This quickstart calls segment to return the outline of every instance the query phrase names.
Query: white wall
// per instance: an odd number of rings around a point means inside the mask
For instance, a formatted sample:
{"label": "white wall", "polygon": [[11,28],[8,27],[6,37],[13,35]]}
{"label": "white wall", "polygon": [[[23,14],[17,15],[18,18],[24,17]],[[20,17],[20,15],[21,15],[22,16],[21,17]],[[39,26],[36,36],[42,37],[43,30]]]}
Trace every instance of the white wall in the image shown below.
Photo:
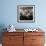
{"label": "white wall", "polygon": [[[1,6],[1,11],[0,20],[0,24],[4,24],[6,26],[10,24],[12,24],[17,28],[27,28],[31,27],[29,28],[33,27],[33,28],[37,27],[41,27],[46,29],[46,7],[45,3],[46,5],[46,0],[2,0],[0,1],[1,5],[0,8]],[[18,23],[17,20],[17,5],[35,5],[35,22],[33,23]]]}

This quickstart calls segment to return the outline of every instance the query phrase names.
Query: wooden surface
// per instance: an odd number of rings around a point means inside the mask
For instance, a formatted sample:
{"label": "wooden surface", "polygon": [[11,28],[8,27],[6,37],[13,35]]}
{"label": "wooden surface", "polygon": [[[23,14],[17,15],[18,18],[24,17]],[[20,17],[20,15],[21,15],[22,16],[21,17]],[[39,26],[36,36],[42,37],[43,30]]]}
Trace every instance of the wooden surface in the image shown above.
{"label": "wooden surface", "polygon": [[2,45],[5,46],[44,46],[44,34],[46,33],[42,32],[4,32],[3,35],[3,40]]}
{"label": "wooden surface", "polygon": [[27,33],[29,32],[25,33],[24,34],[24,46],[44,46],[44,33],[42,32],[35,32],[29,33],[31,32]]}
{"label": "wooden surface", "polygon": [[3,46],[22,46],[23,44],[23,33],[16,33],[18,32],[12,33],[13,32],[10,33],[6,32],[5,34],[4,32],[3,41]]}

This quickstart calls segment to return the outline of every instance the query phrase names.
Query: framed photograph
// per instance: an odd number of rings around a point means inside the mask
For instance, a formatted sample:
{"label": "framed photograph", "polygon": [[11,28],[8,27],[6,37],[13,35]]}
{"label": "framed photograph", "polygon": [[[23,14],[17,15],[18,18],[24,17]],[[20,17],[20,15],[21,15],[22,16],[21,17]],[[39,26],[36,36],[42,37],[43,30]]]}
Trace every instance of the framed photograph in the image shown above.
{"label": "framed photograph", "polygon": [[35,5],[17,5],[17,21],[20,22],[27,22],[25,23],[29,22],[33,22],[31,23],[35,22]]}

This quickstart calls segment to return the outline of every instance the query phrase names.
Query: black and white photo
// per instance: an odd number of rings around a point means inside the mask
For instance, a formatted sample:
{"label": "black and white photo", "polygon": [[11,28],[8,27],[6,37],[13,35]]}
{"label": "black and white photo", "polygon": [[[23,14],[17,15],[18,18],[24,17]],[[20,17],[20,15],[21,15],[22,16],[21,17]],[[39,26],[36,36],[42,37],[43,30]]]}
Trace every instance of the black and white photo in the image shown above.
{"label": "black and white photo", "polygon": [[17,17],[18,15],[17,20],[19,22],[34,22],[35,20],[34,16],[35,18],[35,11],[34,13],[35,9],[35,5],[18,5],[17,8]]}

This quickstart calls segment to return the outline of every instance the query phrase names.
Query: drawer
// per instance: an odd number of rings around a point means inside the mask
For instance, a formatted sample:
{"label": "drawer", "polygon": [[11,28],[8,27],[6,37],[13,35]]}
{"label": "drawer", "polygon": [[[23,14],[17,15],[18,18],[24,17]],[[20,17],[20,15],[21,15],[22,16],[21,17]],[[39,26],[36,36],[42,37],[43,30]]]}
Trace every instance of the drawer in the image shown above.
{"label": "drawer", "polygon": [[27,44],[43,44],[44,42],[44,36],[24,36],[24,42]]}
{"label": "drawer", "polygon": [[2,46],[16,46],[13,44],[2,44]]}
{"label": "drawer", "polygon": [[23,36],[23,32],[4,32],[3,35],[6,36]]}
{"label": "drawer", "polygon": [[3,39],[3,43],[7,43],[6,44],[10,43],[19,42],[23,41],[23,36],[4,36]]}
{"label": "drawer", "polygon": [[44,46],[44,44],[30,44],[33,46]]}
{"label": "drawer", "polygon": [[43,44],[44,42],[44,36],[32,36],[32,43],[35,44]]}
{"label": "drawer", "polygon": [[[11,41],[9,38],[5,40],[4,38],[3,42],[3,46],[22,46],[23,44],[23,39],[20,37],[14,37],[16,38],[12,38]],[[11,37],[10,36],[10,38],[11,38]]]}
{"label": "drawer", "polygon": [[24,36],[32,36],[30,35],[35,36],[44,36],[44,32],[24,32]]}
{"label": "drawer", "polygon": [[23,44],[19,43],[21,44],[16,43],[18,44],[12,44],[8,43],[10,44],[2,44],[2,46],[23,46]]}

